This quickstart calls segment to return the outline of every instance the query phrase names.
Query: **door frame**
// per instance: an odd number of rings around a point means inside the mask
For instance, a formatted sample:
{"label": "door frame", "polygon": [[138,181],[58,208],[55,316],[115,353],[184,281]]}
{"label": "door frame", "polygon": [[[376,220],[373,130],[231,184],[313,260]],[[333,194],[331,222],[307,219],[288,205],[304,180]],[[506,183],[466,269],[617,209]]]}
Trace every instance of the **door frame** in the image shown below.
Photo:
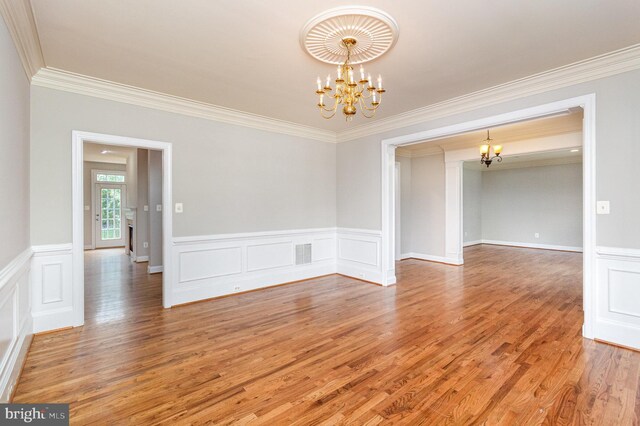
{"label": "door frame", "polygon": [[[95,219],[95,209],[96,205],[95,192],[95,185],[98,183],[96,179],[96,175],[101,173],[108,174],[115,174],[125,176],[125,181],[124,185],[126,185],[126,171],[117,170],[113,170],[91,169],[90,194],[91,199],[90,212],[90,216]],[[91,241],[90,250],[96,250],[96,239],[95,237],[96,233],[92,231],[91,236]],[[87,247],[84,248],[87,249]]]}
{"label": "door frame", "polygon": [[172,208],[172,144],[165,142],[111,135],[74,130],[72,134],[72,226],[73,242],[72,246],[73,278],[73,296],[74,326],[84,325],[84,232],[83,155],[85,142],[157,150],[162,151],[163,155],[162,192],[163,198],[162,203],[163,217],[162,221],[163,231],[163,277],[162,292],[163,306],[167,308],[171,307],[171,284],[170,280],[172,276],[171,251],[173,237],[172,222],[173,213]]}
{"label": "door frame", "polygon": [[[429,140],[507,124],[539,118],[562,112],[575,107],[580,107],[584,110],[582,131],[583,163],[583,306],[584,312],[583,337],[594,339],[595,335],[595,321],[597,297],[595,273],[596,239],[596,157],[596,96],[594,93],[567,99],[429,130],[381,140],[381,210],[382,228],[381,239],[383,286],[396,283],[395,270],[395,237],[394,210],[395,190],[393,182],[395,163],[395,149],[400,146],[415,144]],[[461,161],[447,163],[446,173],[447,189],[445,204],[446,216],[445,230],[446,254],[458,260],[457,264],[462,264],[463,235],[462,230],[462,180]]]}
{"label": "door frame", "polygon": [[[94,244],[94,248],[102,248],[121,247],[120,244],[111,246],[107,245],[98,247],[101,240],[98,235],[101,231],[101,226],[98,226],[95,222],[95,215],[98,203],[100,199],[98,188],[99,186],[108,187],[112,186],[115,187],[119,187],[121,191],[121,238],[122,246],[126,245],[125,229],[126,223],[125,211],[127,207],[126,202],[127,188],[125,183],[94,182],[92,190],[92,201],[94,208],[92,219],[94,221],[93,226]],[[101,214],[102,209],[98,209],[98,214]]]}

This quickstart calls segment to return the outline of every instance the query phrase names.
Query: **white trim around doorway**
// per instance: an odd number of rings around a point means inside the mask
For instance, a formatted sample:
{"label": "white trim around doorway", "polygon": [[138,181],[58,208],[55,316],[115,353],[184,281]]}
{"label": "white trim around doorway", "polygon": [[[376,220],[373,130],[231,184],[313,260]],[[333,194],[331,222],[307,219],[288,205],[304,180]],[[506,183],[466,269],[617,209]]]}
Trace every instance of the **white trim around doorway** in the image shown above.
{"label": "white trim around doorway", "polygon": [[[393,174],[395,165],[395,149],[400,146],[413,144],[495,126],[524,121],[563,112],[570,108],[579,107],[583,108],[584,113],[582,137],[583,141],[583,300],[584,317],[583,336],[589,338],[595,338],[596,293],[595,262],[596,252],[596,184],[595,175],[596,171],[595,152],[596,143],[595,128],[596,124],[595,113],[596,98],[595,93],[581,96],[452,125],[382,140],[381,147],[381,210],[382,225],[381,240],[383,285],[395,284],[395,219]],[[463,265],[462,210],[462,158],[447,159],[446,170],[448,188],[445,201],[446,217],[445,231],[446,255],[447,264]]]}
{"label": "white trim around doorway", "polygon": [[172,144],[165,142],[111,135],[79,131],[72,131],[72,215],[73,219],[72,270],[72,290],[73,326],[79,326],[84,324],[84,236],[83,151],[85,142],[158,150],[163,152],[163,171],[162,175],[163,183],[162,193],[163,197],[162,203],[163,215],[162,223],[163,227],[163,306],[167,308],[171,307],[171,252],[173,235],[172,222]]}

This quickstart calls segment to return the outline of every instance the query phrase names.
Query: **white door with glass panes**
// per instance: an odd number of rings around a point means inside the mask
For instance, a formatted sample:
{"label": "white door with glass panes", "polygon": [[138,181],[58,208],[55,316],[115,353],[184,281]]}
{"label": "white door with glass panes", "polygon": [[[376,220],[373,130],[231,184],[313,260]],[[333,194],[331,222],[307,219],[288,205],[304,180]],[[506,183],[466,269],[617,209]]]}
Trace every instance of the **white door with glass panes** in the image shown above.
{"label": "white door with glass panes", "polygon": [[95,216],[96,248],[117,247],[125,246],[125,229],[126,221],[124,217],[124,206],[126,198],[126,186],[122,184],[116,184],[96,183],[95,196],[96,201],[95,212]]}

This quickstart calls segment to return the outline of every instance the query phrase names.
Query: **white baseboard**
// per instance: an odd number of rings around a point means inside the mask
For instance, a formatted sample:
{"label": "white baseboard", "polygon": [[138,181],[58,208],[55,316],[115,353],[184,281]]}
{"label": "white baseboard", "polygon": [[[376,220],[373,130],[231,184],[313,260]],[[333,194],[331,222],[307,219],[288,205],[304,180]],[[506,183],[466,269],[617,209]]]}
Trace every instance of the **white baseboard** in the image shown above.
{"label": "white baseboard", "polygon": [[599,318],[596,322],[596,339],[634,349],[640,350],[640,326],[623,322],[616,321]]}
{"label": "white baseboard", "polygon": [[163,267],[162,265],[156,266],[150,266],[152,265],[148,266],[147,271],[150,274],[162,273],[163,271]]}
{"label": "white baseboard", "polygon": [[325,265],[307,265],[296,268],[287,268],[283,270],[260,275],[240,277],[233,279],[222,281],[213,286],[204,286],[198,285],[186,286],[182,286],[174,291],[172,297],[173,304],[176,305],[223,296],[276,286],[335,273],[335,266],[331,264]]}
{"label": "white baseboard", "polygon": [[477,245],[481,244],[484,242],[481,240],[475,240],[473,241],[464,242],[463,244],[463,247],[465,247]]}
{"label": "white baseboard", "polygon": [[354,278],[378,284],[383,284],[384,279],[381,272],[365,268],[360,267],[350,264],[342,263],[337,264],[337,273],[343,275]]}
{"label": "white baseboard", "polygon": [[29,247],[15,258],[0,271],[0,315],[3,319],[2,329],[6,332],[2,334],[7,337],[0,351],[0,402],[8,402],[16,383],[32,337],[31,301],[30,292],[29,272],[31,265],[32,251]]}
{"label": "white baseboard", "polygon": [[415,259],[429,261],[458,266],[462,263],[456,258],[450,258],[442,256],[438,256],[419,253],[411,252],[402,255],[402,259]]}
{"label": "white baseboard", "polygon": [[135,262],[140,263],[147,262],[149,261],[149,257],[147,256],[138,256],[135,258]]}
{"label": "white baseboard", "polygon": [[572,246],[552,245],[548,244],[528,243],[508,241],[490,240],[486,240],[484,239],[466,243],[463,243],[465,247],[473,245],[483,244],[494,245],[528,248],[562,251],[577,252],[582,252],[584,248],[580,247]]}
{"label": "white baseboard", "polygon": [[86,245],[84,246],[84,250],[92,250],[94,249],[92,245],[90,243],[89,245]]}

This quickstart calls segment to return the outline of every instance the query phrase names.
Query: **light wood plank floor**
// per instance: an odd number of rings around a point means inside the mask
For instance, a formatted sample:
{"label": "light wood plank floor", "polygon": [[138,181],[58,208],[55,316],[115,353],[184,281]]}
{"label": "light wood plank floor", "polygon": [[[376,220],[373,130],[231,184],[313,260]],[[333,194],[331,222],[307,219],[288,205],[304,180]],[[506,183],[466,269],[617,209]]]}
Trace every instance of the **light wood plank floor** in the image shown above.
{"label": "light wood plank floor", "polygon": [[581,258],[580,254],[478,245],[465,250],[465,267],[455,267],[408,259],[398,264],[398,286],[384,288],[335,275],[275,288],[164,310],[161,306],[161,277],[146,275],[145,264],[130,266],[124,257],[107,250],[86,254],[87,320],[84,327],[35,337],[13,402],[70,402],[72,424],[196,424],[200,423],[231,424],[494,424],[516,425],[545,424],[633,425],[640,420],[640,353],[581,338]]}

